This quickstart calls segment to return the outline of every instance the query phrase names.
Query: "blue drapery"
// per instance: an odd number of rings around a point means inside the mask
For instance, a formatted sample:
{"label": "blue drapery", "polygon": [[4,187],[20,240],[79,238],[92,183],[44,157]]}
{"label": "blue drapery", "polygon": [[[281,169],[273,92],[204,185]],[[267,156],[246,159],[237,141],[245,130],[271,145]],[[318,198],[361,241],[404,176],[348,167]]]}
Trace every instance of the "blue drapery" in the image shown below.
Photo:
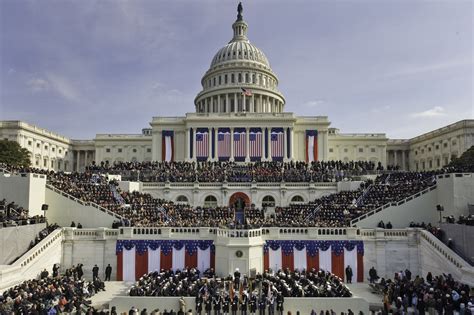
{"label": "blue drapery", "polygon": [[129,250],[135,247],[136,252],[141,255],[148,250],[148,248],[155,251],[158,247],[165,256],[171,253],[173,248],[180,250],[184,247],[187,254],[192,255],[196,253],[198,248],[204,250],[211,248],[211,252],[215,252],[215,248],[213,240],[118,240],[116,244],[116,254],[122,252],[124,248]]}
{"label": "blue drapery", "polygon": [[267,253],[269,248],[276,250],[280,248],[285,255],[292,255],[294,248],[301,250],[304,248],[306,248],[308,254],[313,258],[318,252],[320,250],[324,251],[331,247],[332,251],[338,256],[344,253],[344,248],[350,251],[356,247],[358,254],[364,254],[364,246],[363,241],[315,241],[311,240],[307,241],[279,240],[267,240],[264,246],[264,252]]}

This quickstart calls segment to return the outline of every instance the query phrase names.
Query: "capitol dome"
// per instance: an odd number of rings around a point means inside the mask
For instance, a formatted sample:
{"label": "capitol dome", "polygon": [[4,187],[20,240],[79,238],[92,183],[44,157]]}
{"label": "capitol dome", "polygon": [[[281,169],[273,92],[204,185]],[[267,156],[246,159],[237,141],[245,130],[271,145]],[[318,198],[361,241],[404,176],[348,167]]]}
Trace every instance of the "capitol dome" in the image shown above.
{"label": "capitol dome", "polygon": [[210,67],[201,80],[202,90],[195,98],[196,113],[213,113],[217,114],[247,112],[254,113],[280,113],[284,111],[285,99],[278,89],[278,78],[271,68],[268,59],[260,49],[251,43],[247,37],[248,24],[242,18],[242,7],[239,3],[237,19],[233,24],[233,37],[230,42],[219,50],[213,58]]}

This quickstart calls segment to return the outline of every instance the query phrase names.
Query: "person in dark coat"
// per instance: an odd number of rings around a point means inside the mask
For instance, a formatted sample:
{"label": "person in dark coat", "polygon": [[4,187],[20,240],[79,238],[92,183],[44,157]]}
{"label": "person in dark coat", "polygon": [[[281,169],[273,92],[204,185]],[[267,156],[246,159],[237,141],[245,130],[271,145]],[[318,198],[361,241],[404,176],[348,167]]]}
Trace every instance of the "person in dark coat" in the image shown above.
{"label": "person in dark coat", "polygon": [[230,311],[231,300],[229,295],[227,294],[223,299],[223,303],[222,310],[224,315],[228,315]]}
{"label": "person in dark coat", "polygon": [[353,273],[352,269],[350,265],[348,265],[345,270],[346,278],[346,282],[348,283],[352,283],[352,279]]}
{"label": "person in dark coat", "polygon": [[277,312],[279,315],[283,315],[284,308],[283,303],[284,305],[284,298],[281,292],[278,292],[276,299],[276,306]]}
{"label": "person in dark coat", "polygon": [[105,270],[105,281],[110,281],[112,270],[112,266],[111,268],[110,264],[108,264]]}
{"label": "person in dark coat", "polygon": [[53,267],[53,277],[56,278],[59,274],[59,266],[58,264],[54,264]]}
{"label": "person in dark coat", "polygon": [[271,294],[267,299],[268,309],[269,315],[274,315],[275,311],[275,298],[273,294]]}
{"label": "person in dark coat", "polygon": [[250,298],[250,313],[251,315],[255,315],[257,311],[258,305],[258,301],[256,293],[253,293],[251,297]]}
{"label": "person in dark coat", "polygon": [[233,315],[237,315],[238,307],[238,303],[239,303],[237,294],[236,292],[231,302],[231,314]]}
{"label": "person in dark coat", "polygon": [[205,310],[207,315],[210,315],[212,310],[212,299],[209,295],[205,301],[204,300],[205,306]]}
{"label": "person in dark coat", "polygon": [[369,278],[370,283],[374,283],[379,277],[378,277],[376,269],[372,266],[372,267],[369,271],[369,277],[370,279]]}
{"label": "person in dark coat", "polygon": [[248,294],[244,291],[241,298],[240,308],[241,312],[241,315],[247,315],[248,306],[249,300]]}
{"label": "person in dark coat", "polygon": [[265,315],[265,312],[267,304],[267,300],[265,296],[263,295],[261,295],[258,303],[259,315]]}
{"label": "person in dark coat", "polygon": [[199,294],[198,294],[195,299],[196,314],[197,313],[199,315],[201,314],[203,307],[203,299],[201,295]]}
{"label": "person in dark coat", "polygon": [[82,279],[83,273],[84,275],[82,268],[83,265],[82,264],[78,264],[78,267],[77,265],[76,270],[77,276],[79,280]]}
{"label": "person in dark coat", "polygon": [[99,267],[97,265],[93,265],[95,266],[92,268],[93,278],[94,281],[98,276],[99,272]]}
{"label": "person in dark coat", "polygon": [[221,297],[219,294],[215,294],[212,299],[213,303],[214,311],[214,315],[220,315],[221,308],[222,304]]}

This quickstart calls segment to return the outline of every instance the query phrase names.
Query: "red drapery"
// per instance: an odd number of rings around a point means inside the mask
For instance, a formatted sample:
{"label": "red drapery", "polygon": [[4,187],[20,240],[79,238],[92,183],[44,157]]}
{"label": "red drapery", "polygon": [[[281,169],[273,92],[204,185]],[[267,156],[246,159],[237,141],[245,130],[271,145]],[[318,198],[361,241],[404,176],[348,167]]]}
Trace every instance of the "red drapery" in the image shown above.
{"label": "red drapery", "polygon": [[314,161],[317,161],[318,159],[318,143],[317,136],[315,136],[314,139]]}
{"label": "red drapery", "polygon": [[342,279],[344,279],[344,273],[345,269],[344,264],[344,255],[342,252],[340,255],[336,255],[333,251],[332,254],[332,273],[341,278]]}
{"label": "red drapery", "polygon": [[211,249],[210,260],[210,267],[215,270],[215,251],[214,253]]}
{"label": "red drapery", "polygon": [[165,137],[166,136],[162,135],[162,161],[165,161],[166,154],[165,150],[166,151]]}
{"label": "red drapery", "polygon": [[269,253],[267,252],[265,253],[264,254],[264,271],[265,271],[269,270]]}
{"label": "red drapery", "polygon": [[308,252],[307,253],[307,270],[311,270],[313,268],[317,270],[319,270],[319,253],[318,253],[314,256],[310,256]]}
{"label": "red drapery", "polygon": [[363,282],[364,280],[364,269],[363,254],[357,253],[357,282]]}
{"label": "red drapery", "polygon": [[148,273],[148,253],[147,251],[140,255],[137,251],[136,253],[135,258],[135,279],[138,279],[144,275]]}
{"label": "red drapery", "polygon": [[116,280],[119,281],[123,281],[123,252],[119,252],[117,255],[117,273]]}
{"label": "red drapery", "polygon": [[192,255],[189,255],[187,252],[185,255],[185,267],[188,268],[196,268],[197,266],[197,252]]}
{"label": "red drapery", "polygon": [[294,257],[293,253],[287,255],[284,253],[283,252],[282,259],[282,265],[283,269],[288,268],[292,271],[294,270]]}
{"label": "red drapery", "polygon": [[168,269],[172,269],[172,250],[168,255],[164,255],[163,251],[161,251],[160,256],[160,268],[168,270]]}

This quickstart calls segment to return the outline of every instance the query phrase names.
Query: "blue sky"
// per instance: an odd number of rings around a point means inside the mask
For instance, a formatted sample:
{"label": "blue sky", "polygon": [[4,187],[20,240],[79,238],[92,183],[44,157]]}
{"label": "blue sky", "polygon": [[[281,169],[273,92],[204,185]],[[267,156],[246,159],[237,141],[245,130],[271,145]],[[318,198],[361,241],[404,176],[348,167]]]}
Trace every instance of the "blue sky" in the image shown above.
{"label": "blue sky", "polygon": [[[194,111],[193,99],[200,90],[200,79],[208,68],[215,53],[231,39],[238,1],[124,1],[0,0],[0,119],[23,120],[76,139],[93,138],[96,133],[139,133],[141,128],[148,127],[153,115],[179,116]],[[243,1],[244,18],[249,25],[248,35],[251,42],[264,51],[280,81],[279,87],[287,99],[285,110],[301,115],[327,115],[333,126],[344,132],[385,132],[391,139],[412,137],[455,121],[474,117],[473,74],[473,1],[352,0],[348,1],[268,1]]]}

